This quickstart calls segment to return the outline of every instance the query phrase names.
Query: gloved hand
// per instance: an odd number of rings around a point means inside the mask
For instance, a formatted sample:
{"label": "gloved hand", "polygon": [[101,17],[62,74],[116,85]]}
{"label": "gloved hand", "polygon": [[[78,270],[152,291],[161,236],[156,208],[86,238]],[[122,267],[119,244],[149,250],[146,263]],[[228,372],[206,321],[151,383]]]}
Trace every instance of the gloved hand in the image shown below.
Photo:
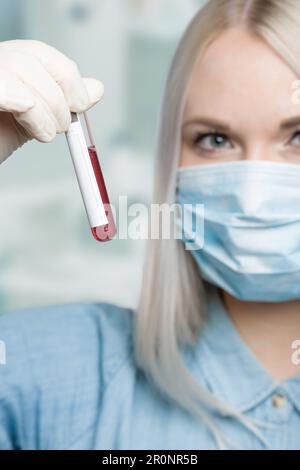
{"label": "gloved hand", "polygon": [[100,81],[90,78],[82,78],[75,63],[56,49],[42,42],[29,40],[15,40],[11,41],[0,42],[0,164],[12,153],[27,141],[34,138],[42,142],[51,142],[57,133],[65,132],[70,124],[70,111],[79,112],[87,110],[100,100],[103,93],[103,85]]}

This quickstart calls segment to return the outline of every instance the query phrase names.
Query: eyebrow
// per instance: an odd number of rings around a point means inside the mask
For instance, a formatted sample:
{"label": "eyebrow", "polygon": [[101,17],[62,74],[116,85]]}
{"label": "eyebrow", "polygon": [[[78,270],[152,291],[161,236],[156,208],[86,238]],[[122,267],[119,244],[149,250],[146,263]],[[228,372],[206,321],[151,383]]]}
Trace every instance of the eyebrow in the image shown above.
{"label": "eyebrow", "polygon": [[[196,117],[189,120],[185,123],[184,123],[183,127],[194,124],[201,124],[221,130],[223,132],[229,132],[231,131],[230,126],[221,121],[218,121],[214,119],[206,117]],[[295,116],[295,117],[287,119],[282,122],[280,126],[280,130],[284,130],[289,129],[296,127],[300,124],[300,116]]]}
{"label": "eyebrow", "polygon": [[286,120],[281,123],[280,129],[289,129],[298,126],[300,123],[300,116],[297,116]]}

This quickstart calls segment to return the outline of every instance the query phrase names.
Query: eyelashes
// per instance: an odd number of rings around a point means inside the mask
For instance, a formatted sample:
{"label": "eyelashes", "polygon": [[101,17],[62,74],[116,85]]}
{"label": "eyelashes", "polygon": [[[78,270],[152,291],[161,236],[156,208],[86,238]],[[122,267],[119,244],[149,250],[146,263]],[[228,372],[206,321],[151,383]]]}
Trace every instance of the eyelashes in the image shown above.
{"label": "eyelashes", "polygon": [[[300,130],[299,130],[295,132],[292,137],[291,141],[293,141],[296,137],[300,137]],[[298,145],[295,146],[300,148],[300,139]]]}
{"label": "eyelashes", "polygon": [[[189,144],[195,151],[205,153],[213,153],[228,150],[234,149],[234,146],[231,142],[229,138],[226,134],[215,131],[211,131],[209,132],[195,132],[187,136],[188,142]],[[292,150],[300,150],[300,129],[292,134],[286,145],[292,147]],[[297,139],[299,140],[295,143],[292,143]]]}
{"label": "eyelashes", "polygon": [[212,132],[198,133],[192,137],[191,142],[192,146],[202,151],[210,152],[224,149],[224,144],[228,144],[228,137],[224,134],[216,132]]}

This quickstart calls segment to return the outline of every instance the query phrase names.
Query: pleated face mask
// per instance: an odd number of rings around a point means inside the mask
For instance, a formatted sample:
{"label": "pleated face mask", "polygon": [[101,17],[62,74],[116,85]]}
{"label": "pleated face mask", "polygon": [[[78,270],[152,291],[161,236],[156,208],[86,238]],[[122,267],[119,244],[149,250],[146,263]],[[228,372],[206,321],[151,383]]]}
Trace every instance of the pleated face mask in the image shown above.
{"label": "pleated face mask", "polygon": [[[300,298],[300,165],[265,161],[234,161],[178,168],[177,173],[177,189],[176,202],[180,205],[182,216],[178,220],[182,233],[181,238],[197,262],[203,278],[226,291],[235,297],[242,300],[278,302]],[[191,225],[204,228],[194,232]],[[199,205],[203,205],[203,211],[199,210]],[[196,223],[191,224],[192,219],[196,219]]]}

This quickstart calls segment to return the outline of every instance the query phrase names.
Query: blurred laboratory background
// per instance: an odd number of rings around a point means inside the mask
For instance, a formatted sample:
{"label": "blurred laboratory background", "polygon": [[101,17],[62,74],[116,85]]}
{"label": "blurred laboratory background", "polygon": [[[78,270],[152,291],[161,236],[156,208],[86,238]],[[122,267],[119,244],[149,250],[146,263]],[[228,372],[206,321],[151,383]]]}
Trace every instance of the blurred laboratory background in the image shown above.
{"label": "blurred laboratory background", "polygon": [[[52,0],[48,2],[39,0],[0,0],[0,40],[21,39],[34,39],[43,41],[55,47],[76,61],[83,76],[91,76],[101,79],[105,86],[105,94],[101,102],[88,112],[111,201],[116,206],[120,195],[128,196],[128,203],[149,203],[152,189],[152,173],[159,109],[167,72],[176,46],[186,26],[205,0]],[[92,237],[64,134],[48,144],[29,142],[0,166],[0,312],[42,305],[83,301],[101,302],[106,301],[130,307],[136,306],[140,287],[145,241],[115,239],[102,245]]]}

